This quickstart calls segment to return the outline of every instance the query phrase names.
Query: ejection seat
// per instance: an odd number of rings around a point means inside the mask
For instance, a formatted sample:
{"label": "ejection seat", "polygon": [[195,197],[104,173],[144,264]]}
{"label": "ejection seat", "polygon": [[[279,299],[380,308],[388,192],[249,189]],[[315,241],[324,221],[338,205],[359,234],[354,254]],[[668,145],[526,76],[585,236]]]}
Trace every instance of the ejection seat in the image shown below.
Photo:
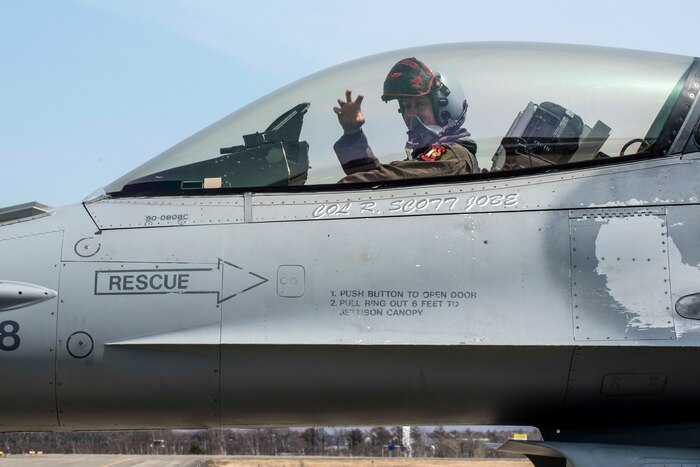
{"label": "ejection seat", "polygon": [[513,170],[552,165],[557,165],[588,160],[601,157],[600,149],[609,136],[611,129],[599,120],[592,128],[584,124],[581,118],[570,110],[551,102],[543,102],[539,105],[529,102],[525,109],[519,112],[493,157],[491,171]]}

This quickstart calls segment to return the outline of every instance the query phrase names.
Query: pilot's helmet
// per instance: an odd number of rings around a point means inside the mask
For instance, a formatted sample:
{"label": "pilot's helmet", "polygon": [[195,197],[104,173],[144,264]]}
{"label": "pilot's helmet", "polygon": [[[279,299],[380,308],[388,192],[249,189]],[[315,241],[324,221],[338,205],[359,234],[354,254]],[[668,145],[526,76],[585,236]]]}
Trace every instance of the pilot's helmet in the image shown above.
{"label": "pilot's helmet", "polygon": [[427,96],[431,99],[436,120],[443,130],[456,130],[464,123],[467,107],[467,103],[462,89],[457,81],[452,82],[438,72],[434,72],[422,62],[414,57],[399,60],[390,70],[384,82],[383,93],[381,97],[384,102],[399,98],[399,112],[403,114],[403,109],[400,99],[404,97],[414,97]]}

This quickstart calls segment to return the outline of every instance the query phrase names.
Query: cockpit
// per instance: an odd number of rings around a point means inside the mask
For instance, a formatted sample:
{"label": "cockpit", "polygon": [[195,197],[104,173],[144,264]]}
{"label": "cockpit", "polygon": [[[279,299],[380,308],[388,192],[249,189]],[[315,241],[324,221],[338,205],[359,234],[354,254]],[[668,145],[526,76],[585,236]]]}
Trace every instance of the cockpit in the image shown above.
{"label": "cockpit", "polygon": [[[476,158],[483,173],[475,176],[507,176],[529,171],[559,169],[590,163],[605,163],[643,157],[662,157],[669,153],[671,140],[691,106],[684,91],[694,58],[688,57],[613,49],[545,44],[476,43],[426,47],[383,54],[343,64],[299,80],[240,109],[171,148],[107,186],[104,191],[112,196],[216,194],[223,190],[288,189],[292,187],[326,188],[337,184],[345,175],[332,146],[343,134],[332,108],[347,88],[364,96],[362,111],[367,121],[363,128],[374,154],[383,165],[406,158],[406,126],[394,102],[382,102],[382,85],[388,70],[398,60],[411,54],[460,84],[469,107],[464,125],[476,143]],[[465,180],[476,175],[464,175]]]}

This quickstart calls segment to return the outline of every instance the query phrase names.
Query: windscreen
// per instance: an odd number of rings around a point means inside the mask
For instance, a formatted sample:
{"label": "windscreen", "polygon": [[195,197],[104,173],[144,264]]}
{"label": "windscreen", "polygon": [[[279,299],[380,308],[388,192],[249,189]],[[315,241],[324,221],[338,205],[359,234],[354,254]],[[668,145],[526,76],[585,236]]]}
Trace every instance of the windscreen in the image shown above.
{"label": "windscreen", "polygon": [[[106,193],[152,193],[209,189],[308,186],[412,178],[417,180],[443,175],[465,175],[573,163],[587,160],[617,158],[640,153],[652,154],[655,142],[686,74],[693,58],[615,49],[539,44],[479,44],[434,46],[389,53],[350,62],[310,76],[281,89],[246,106],[178,144],[107,186]],[[443,86],[442,94],[428,94],[432,115],[424,113],[415,118],[414,96],[382,100],[385,84],[397,64],[408,57],[424,65],[429,70],[422,75]],[[361,111],[365,124],[350,132],[345,131],[334,108],[346,100],[346,90],[352,90],[352,100],[362,94]],[[421,81],[415,88],[425,92],[429,85]]]}

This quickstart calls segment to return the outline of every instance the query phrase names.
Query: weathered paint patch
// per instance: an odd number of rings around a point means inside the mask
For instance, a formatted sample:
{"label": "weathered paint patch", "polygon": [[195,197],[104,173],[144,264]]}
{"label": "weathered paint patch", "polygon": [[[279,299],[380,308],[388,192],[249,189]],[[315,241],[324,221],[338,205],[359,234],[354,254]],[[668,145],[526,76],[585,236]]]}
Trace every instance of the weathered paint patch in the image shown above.
{"label": "weathered paint patch", "polygon": [[576,340],[619,340],[674,339],[675,335],[671,304],[666,233],[665,209],[660,208],[615,208],[570,212],[572,259],[572,294],[574,331]]}
{"label": "weathered paint patch", "polygon": [[598,262],[596,273],[604,277],[610,296],[624,308],[624,312],[630,315],[627,322],[628,328],[650,329],[668,327],[668,313],[659,312],[664,308],[663,302],[668,300],[669,285],[666,274],[662,273],[664,265],[663,256],[662,234],[664,220],[660,217],[651,216],[635,218],[626,217],[612,218],[602,224],[595,242],[595,251]]}

